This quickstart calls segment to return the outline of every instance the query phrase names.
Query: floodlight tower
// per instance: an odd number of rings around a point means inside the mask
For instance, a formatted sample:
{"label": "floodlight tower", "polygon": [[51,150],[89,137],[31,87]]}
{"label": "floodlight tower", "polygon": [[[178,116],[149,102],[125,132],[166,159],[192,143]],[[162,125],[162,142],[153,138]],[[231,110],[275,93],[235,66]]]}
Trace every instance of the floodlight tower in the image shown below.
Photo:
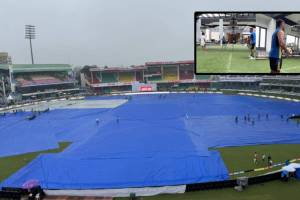
{"label": "floodlight tower", "polygon": [[32,46],[32,39],[35,39],[35,26],[33,25],[25,25],[25,39],[29,39],[30,43],[31,59],[33,65],[34,63],[33,53]]}

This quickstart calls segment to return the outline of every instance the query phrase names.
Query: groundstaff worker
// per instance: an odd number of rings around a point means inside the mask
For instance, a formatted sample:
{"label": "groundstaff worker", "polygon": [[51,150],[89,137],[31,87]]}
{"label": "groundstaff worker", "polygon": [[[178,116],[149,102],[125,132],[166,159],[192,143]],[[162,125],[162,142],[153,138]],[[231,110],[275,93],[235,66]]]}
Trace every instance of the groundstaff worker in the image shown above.
{"label": "groundstaff worker", "polygon": [[286,54],[291,54],[291,50],[286,47],[285,40],[285,23],[283,20],[279,19],[276,22],[276,29],[272,36],[271,47],[270,54],[269,52],[269,57],[271,73],[280,73],[281,68],[282,64],[282,56],[283,52],[288,53]]}

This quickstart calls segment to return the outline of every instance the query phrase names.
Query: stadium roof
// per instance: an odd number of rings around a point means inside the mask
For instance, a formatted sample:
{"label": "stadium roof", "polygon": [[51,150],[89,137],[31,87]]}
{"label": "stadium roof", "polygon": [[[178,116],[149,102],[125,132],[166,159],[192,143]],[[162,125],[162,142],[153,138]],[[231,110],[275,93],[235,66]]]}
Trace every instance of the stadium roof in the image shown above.
{"label": "stadium roof", "polygon": [[2,69],[6,70],[10,69],[12,73],[16,73],[31,72],[41,72],[60,71],[71,71],[72,69],[70,65],[68,64],[29,64],[15,64],[11,65],[5,64],[4,65],[0,65],[0,69]]}
{"label": "stadium roof", "polygon": [[275,19],[281,19],[285,21],[285,23],[291,26],[300,25],[300,14],[298,13],[269,13],[271,14],[266,14],[266,15]]}
{"label": "stadium roof", "polygon": [[155,62],[146,62],[145,65],[167,65],[171,64],[169,65],[174,64],[194,64],[194,61],[192,60],[188,60],[184,61],[178,61],[174,62],[170,61],[164,62],[159,61]]}
{"label": "stadium roof", "polygon": [[217,20],[221,18],[222,19],[232,19],[230,18],[234,17],[238,19],[251,19],[255,18],[255,13],[246,13],[248,12],[242,13],[237,13],[234,12],[230,13],[204,13],[199,16],[203,19],[206,18],[217,19]]}
{"label": "stadium roof", "polygon": [[93,71],[99,71],[114,72],[118,71],[119,72],[134,71],[140,70],[144,70],[145,68],[145,66],[141,65],[140,66],[136,66],[122,67],[92,67],[88,70]]}
{"label": "stadium roof", "polygon": [[134,66],[124,67],[103,67],[91,66],[89,67],[89,71],[97,71],[114,72],[121,72],[132,71],[143,70],[149,67],[157,65],[174,65],[183,64],[181,65],[188,64],[194,64],[194,61],[192,60],[186,60],[184,61],[162,61],[150,62],[146,62],[145,65]]}
{"label": "stadium roof", "polygon": [[201,25],[204,26],[209,26],[214,27],[219,26],[219,20],[222,19],[223,19],[224,23],[224,26],[229,26],[233,19],[235,19],[237,23],[236,25],[240,25],[238,26],[245,25],[243,26],[247,25],[251,26],[255,25],[256,19],[256,14],[254,13],[247,13],[249,12],[242,13],[238,13],[234,12],[230,13],[225,13],[219,12],[221,13],[215,12],[217,13],[204,13],[197,16],[198,20],[200,17],[201,21]]}
{"label": "stadium roof", "polygon": [[8,70],[9,69],[9,65],[5,64],[0,64],[0,70]]}

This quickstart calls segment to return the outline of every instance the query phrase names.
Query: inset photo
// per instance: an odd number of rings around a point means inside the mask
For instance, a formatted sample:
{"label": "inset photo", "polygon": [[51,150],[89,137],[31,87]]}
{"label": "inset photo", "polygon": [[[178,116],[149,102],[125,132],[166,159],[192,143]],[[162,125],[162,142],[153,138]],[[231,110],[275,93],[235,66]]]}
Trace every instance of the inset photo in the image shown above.
{"label": "inset photo", "polygon": [[300,13],[294,12],[282,12],[280,13],[270,12],[195,12],[195,70],[196,74],[300,74]]}

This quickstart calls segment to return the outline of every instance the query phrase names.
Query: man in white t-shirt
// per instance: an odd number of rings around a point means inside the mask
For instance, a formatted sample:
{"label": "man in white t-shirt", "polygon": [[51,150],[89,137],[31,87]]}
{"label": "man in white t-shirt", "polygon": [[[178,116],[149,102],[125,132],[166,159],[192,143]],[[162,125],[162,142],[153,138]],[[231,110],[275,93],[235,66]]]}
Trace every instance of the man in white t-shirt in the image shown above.
{"label": "man in white t-shirt", "polygon": [[200,38],[200,44],[203,50],[204,49],[206,48],[205,38],[205,35],[203,31]]}

